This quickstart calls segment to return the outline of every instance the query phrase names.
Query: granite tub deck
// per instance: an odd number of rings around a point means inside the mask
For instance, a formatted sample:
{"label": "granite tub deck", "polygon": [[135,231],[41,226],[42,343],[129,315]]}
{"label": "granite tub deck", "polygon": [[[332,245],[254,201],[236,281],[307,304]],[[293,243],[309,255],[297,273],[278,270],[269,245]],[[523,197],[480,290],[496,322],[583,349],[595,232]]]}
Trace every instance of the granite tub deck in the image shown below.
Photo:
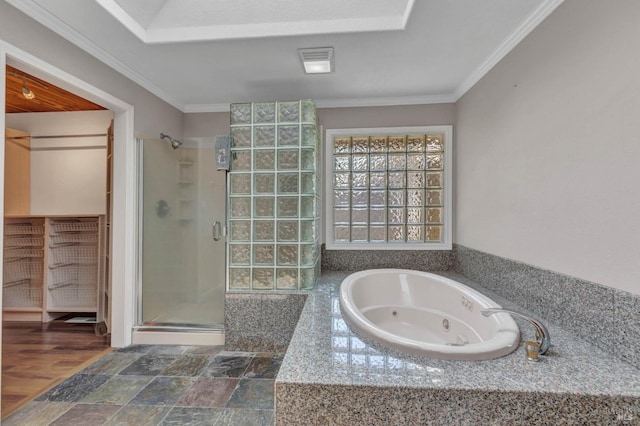
{"label": "granite tub deck", "polygon": [[[275,383],[275,419],[277,425],[330,425],[387,424],[400,425],[429,424],[446,425],[481,424],[640,424],[640,370],[611,356],[553,324],[547,324],[554,346],[540,362],[526,361],[522,346],[508,356],[488,361],[450,361],[403,356],[390,350],[379,350],[365,343],[351,332],[340,315],[339,300],[339,284],[349,274],[332,272],[321,276],[304,307]],[[527,313],[508,301],[456,274],[442,273],[482,292],[504,307]],[[517,320],[524,338],[531,338],[535,332],[528,323]]]}

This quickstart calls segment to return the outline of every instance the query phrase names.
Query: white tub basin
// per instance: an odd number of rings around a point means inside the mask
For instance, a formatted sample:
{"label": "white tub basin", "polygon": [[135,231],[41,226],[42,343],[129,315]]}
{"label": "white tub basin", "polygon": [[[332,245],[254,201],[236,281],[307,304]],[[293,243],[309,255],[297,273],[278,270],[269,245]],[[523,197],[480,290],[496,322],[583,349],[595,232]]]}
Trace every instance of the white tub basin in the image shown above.
{"label": "white tub basin", "polygon": [[350,275],[342,282],[340,290],[340,304],[343,317],[349,326],[358,334],[382,345],[404,353],[441,359],[462,360],[487,360],[507,355],[516,349],[519,343],[520,335],[518,327],[509,314],[501,313],[486,317],[481,314],[481,310],[500,306],[484,295],[458,282],[438,275],[418,271],[394,269],[364,270]]}

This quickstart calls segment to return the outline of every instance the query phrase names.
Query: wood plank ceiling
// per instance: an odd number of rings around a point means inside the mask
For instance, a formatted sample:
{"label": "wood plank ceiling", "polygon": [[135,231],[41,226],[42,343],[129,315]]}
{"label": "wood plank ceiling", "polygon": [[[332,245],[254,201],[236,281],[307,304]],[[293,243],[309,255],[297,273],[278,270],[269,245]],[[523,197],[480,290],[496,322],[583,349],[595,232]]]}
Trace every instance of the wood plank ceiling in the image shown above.
{"label": "wood plank ceiling", "polygon": [[[104,110],[105,108],[49,83],[8,65],[6,67],[6,113],[45,112],[79,111],[100,110]],[[23,78],[20,76],[26,76],[25,84],[34,94],[36,98],[30,99],[26,99],[23,95]]]}

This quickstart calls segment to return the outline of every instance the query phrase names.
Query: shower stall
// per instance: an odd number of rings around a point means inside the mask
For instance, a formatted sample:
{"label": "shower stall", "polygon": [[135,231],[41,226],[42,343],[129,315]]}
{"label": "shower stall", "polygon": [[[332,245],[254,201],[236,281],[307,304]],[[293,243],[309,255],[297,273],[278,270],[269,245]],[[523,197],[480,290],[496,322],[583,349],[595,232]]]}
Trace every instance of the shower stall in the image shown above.
{"label": "shower stall", "polygon": [[214,148],[215,138],[200,138],[180,141],[162,133],[159,139],[138,139],[139,167],[139,282],[137,308],[137,331],[205,331],[222,332],[224,320],[225,266],[225,242],[220,233],[226,217],[226,171],[216,171]]}
{"label": "shower stall", "polygon": [[[259,334],[263,344],[267,334],[276,330],[262,330],[272,319],[262,321],[248,328],[243,326],[252,323],[244,318],[225,318],[225,296],[243,293],[241,298],[233,297],[228,309],[231,315],[242,316],[250,307],[246,304],[272,292],[282,299],[285,293],[312,289],[320,270],[320,135],[314,101],[310,100],[230,104],[230,136],[191,139],[182,141],[162,133],[158,139],[139,140],[139,281],[136,325],[132,343],[170,343],[148,337],[174,333],[174,344],[223,344],[229,339],[247,343]],[[223,337],[215,343],[189,343],[184,332],[216,334]],[[229,172],[217,169],[217,164],[226,165],[228,159]],[[219,153],[216,149],[216,142],[221,142]],[[223,233],[228,224],[228,238]]]}

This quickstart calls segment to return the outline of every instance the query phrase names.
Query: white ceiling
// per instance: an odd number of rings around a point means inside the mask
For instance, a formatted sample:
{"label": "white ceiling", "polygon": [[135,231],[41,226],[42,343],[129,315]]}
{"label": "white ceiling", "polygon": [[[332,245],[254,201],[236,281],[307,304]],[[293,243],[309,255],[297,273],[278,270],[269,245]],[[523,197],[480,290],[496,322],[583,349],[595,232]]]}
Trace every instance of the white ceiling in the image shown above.
{"label": "white ceiling", "polygon": [[[562,0],[211,0],[4,0],[16,7],[184,112],[226,111],[233,102],[314,98],[320,107],[385,105],[454,102],[556,8]],[[305,75],[296,49],[334,46],[335,72],[328,74]]]}
{"label": "white ceiling", "polygon": [[322,0],[271,0],[267,1],[243,0],[95,0],[106,10],[117,19],[144,43],[160,43],[282,36],[290,36],[404,29],[414,0]]}

